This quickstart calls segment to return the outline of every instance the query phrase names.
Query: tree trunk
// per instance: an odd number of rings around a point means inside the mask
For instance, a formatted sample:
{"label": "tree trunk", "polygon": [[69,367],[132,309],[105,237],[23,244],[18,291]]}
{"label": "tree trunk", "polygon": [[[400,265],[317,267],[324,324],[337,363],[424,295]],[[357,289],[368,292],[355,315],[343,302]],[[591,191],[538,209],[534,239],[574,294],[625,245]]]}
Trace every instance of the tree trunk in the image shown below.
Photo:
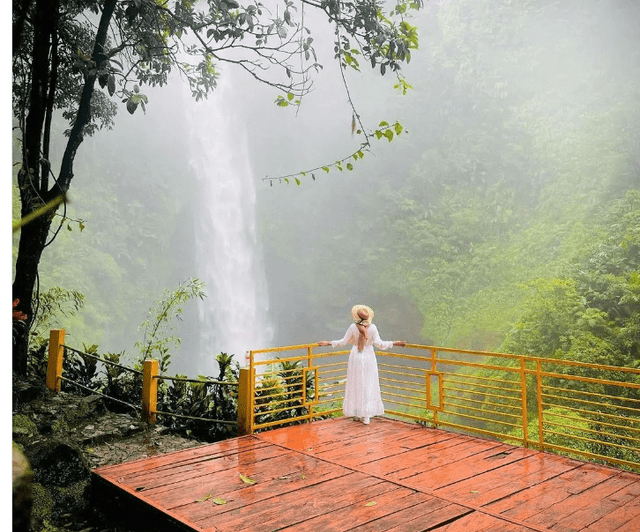
{"label": "tree trunk", "polygon": [[[43,130],[47,113],[47,102],[51,102],[48,89],[56,76],[50,72],[49,53],[55,38],[55,23],[57,19],[58,1],[37,0],[34,12],[33,25],[34,38],[32,70],[32,84],[23,141],[23,167],[19,174],[18,181],[21,193],[22,217],[26,216],[59,194],[67,191],[73,175],[73,164],[77,150],[82,142],[84,129],[91,119],[90,105],[97,76],[95,72],[86,75],[78,110],[63,157],[57,182],[50,191],[46,189],[48,160],[41,165],[41,155],[48,152],[48,146],[43,147]],[[26,375],[29,333],[33,318],[33,295],[37,280],[39,263],[46,244],[54,211],[29,223],[21,229],[15,277],[13,285],[13,299],[21,301],[16,308],[27,315],[26,327],[15,331],[13,347],[13,367],[16,372]],[[117,0],[107,0],[103,9],[95,41],[92,59],[99,68],[107,57],[104,48],[109,27]]]}
{"label": "tree trunk", "polygon": [[[49,81],[49,53],[51,48],[52,34],[55,30],[53,23],[53,14],[57,11],[58,3],[47,0],[38,0],[33,11],[33,59],[31,67],[31,85],[23,141],[22,167],[18,175],[18,183],[21,199],[21,214],[23,218],[49,201],[49,192],[42,187],[42,168],[41,164],[42,138],[46,109]],[[13,287],[13,300],[18,299],[19,303],[16,309],[27,315],[26,327],[16,330],[13,345],[13,369],[21,374],[26,374],[29,330],[33,320],[32,305],[33,292],[38,272],[38,264],[45,245],[51,219],[50,214],[31,222],[21,230],[15,277]]]}

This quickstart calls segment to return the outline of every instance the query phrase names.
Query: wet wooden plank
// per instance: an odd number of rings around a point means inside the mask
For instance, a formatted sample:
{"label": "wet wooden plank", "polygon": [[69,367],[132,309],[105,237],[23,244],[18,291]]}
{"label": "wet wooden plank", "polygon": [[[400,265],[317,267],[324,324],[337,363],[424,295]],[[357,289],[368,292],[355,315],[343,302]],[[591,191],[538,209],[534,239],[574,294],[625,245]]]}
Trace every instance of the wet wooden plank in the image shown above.
{"label": "wet wooden plank", "polygon": [[637,498],[621,506],[612,511],[608,514],[580,532],[638,532],[640,529],[640,498]]}
{"label": "wet wooden plank", "polygon": [[424,495],[409,489],[398,487],[374,497],[370,500],[361,500],[356,503],[325,513],[281,530],[294,530],[298,532],[339,532],[347,529],[351,530],[355,526],[362,526],[367,525],[369,530],[372,522],[382,517],[393,515],[400,511],[415,505],[424,499]]}
{"label": "wet wooden plank", "polygon": [[637,490],[638,486],[637,480],[633,475],[617,474],[578,494],[574,494],[549,507],[542,513],[536,515],[527,520],[528,523],[533,523],[564,532],[576,532],[590,525],[610,512],[614,505],[607,503],[607,498],[627,488],[627,501],[636,498],[639,494]]}
{"label": "wet wooden plank", "polygon": [[482,441],[474,445],[457,447],[460,451],[436,456],[428,455],[421,467],[410,471],[404,470],[397,474],[390,475],[391,478],[402,480],[405,484],[422,489],[434,490],[473,477],[489,470],[495,469],[521,458],[527,450],[519,448],[513,448],[496,442]]}
{"label": "wet wooden plank", "polygon": [[541,513],[548,512],[549,508],[554,507],[556,512],[563,512],[565,516],[570,510],[564,501],[573,495],[577,495],[615,475],[615,470],[591,464],[584,464],[547,481],[486,506],[490,510],[497,513],[511,516],[524,522]]}
{"label": "wet wooden plank", "polygon": [[[199,488],[194,501],[203,500],[209,494],[212,498],[199,502],[189,502],[180,507],[172,505],[171,507],[192,521],[196,522],[222,514],[233,512],[247,505],[258,505],[265,500],[279,497],[287,493],[296,491],[311,485],[320,483],[347,475],[352,472],[338,466],[301,455],[296,462],[291,463],[287,470],[283,470],[282,475],[267,481],[257,483],[250,488],[245,484],[237,482],[225,490],[219,484],[214,482],[212,486]],[[217,504],[211,499],[215,497],[226,502],[222,505]]]}
{"label": "wet wooden plank", "polygon": [[[240,530],[250,530],[254,532],[269,532],[296,525],[323,514],[354,504],[363,504],[380,496],[386,492],[398,489],[396,485],[357,473],[351,473],[342,477],[313,485],[269,499],[262,501],[258,504],[248,504],[236,510],[231,515],[223,514],[224,518],[208,518],[197,521],[198,528],[205,531],[209,530],[219,532],[236,532]],[[253,487],[248,487],[245,491],[249,500]]]}
{"label": "wet wooden plank", "polygon": [[469,510],[467,509],[438,498],[419,492],[414,492],[414,494],[403,499],[405,502],[418,502],[403,508],[399,508],[393,513],[364,524],[361,524],[352,529],[355,532],[384,532],[394,528],[398,529],[402,526],[409,526],[408,523],[418,520],[426,523],[428,515],[437,513],[440,517],[438,519],[446,520],[446,516],[457,516]]}
{"label": "wet wooden plank", "polygon": [[514,461],[503,466],[460,481],[435,490],[434,494],[478,506],[482,506],[509,496],[534,486],[568,471],[583,464],[577,461],[555,455],[530,451],[520,460]]}
{"label": "wet wooden plank", "polygon": [[[455,504],[451,503],[435,511],[430,511],[425,514],[416,514],[409,511],[410,519],[392,527],[387,529],[387,532],[421,532],[436,529],[440,532],[445,524],[450,522],[454,522],[469,514],[475,513],[471,509]],[[464,532],[476,532],[473,528],[468,528]]]}
{"label": "wet wooden plank", "polygon": [[232,455],[251,448],[262,447],[265,443],[251,436],[230,439],[185,450],[172,452],[139,459],[119,464],[109,465],[100,467],[95,470],[102,476],[107,477],[113,476],[115,471],[119,477],[124,477],[129,474],[135,475],[143,471],[152,470],[160,467],[173,468],[199,461],[203,458],[209,458]]}
{"label": "wet wooden plank", "polygon": [[[180,482],[162,485],[157,488],[145,489],[145,493],[155,498],[159,504],[169,508],[173,508],[199,500],[208,496],[219,497],[221,493],[227,493],[245,489],[254,484],[245,484],[240,475],[260,484],[276,481],[282,477],[293,475],[304,475],[310,482],[314,480],[317,474],[313,465],[321,465],[317,462],[310,465],[304,458],[296,459],[295,453],[287,453],[274,459],[253,464],[246,464],[240,468],[224,469],[214,474],[202,475],[194,479],[187,479]],[[326,474],[326,469],[320,468],[318,474]],[[340,469],[344,474],[348,471],[334,466],[330,469]],[[282,486],[284,483],[280,481],[276,483]]]}
{"label": "wet wooden plank", "polygon": [[114,476],[113,480],[123,487],[143,487],[147,490],[169,485],[179,485],[184,481],[195,483],[198,478],[206,477],[220,471],[250,468],[253,472],[257,463],[285,455],[290,457],[293,453],[277,446],[265,445],[258,448],[254,448],[238,453],[223,455],[216,455],[211,457],[203,456],[170,467],[162,465],[157,465],[152,469],[131,473],[121,476]]}
{"label": "wet wooden plank", "polygon": [[470,447],[476,447],[476,442],[465,436],[453,436],[449,438],[433,440],[427,437],[427,445],[409,451],[405,451],[399,456],[392,456],[380,459],[375,462],[367,464],[363,469],[398,480],[412,475],[414,471],[426,471],[425,463],[430,462],[432,467],[438,464],[450,463],[457,460],[456,453],[464,453]]}

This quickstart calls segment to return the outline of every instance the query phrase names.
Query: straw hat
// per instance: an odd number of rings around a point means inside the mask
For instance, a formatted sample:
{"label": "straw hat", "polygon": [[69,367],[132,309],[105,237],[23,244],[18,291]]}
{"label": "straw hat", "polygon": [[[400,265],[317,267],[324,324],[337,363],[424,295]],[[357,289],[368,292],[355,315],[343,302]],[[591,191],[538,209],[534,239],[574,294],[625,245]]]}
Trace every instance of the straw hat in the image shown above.
{"label": "straw hat", "polygon": [[374,316],[374,313],[372,309],[366,305],[358,304],[353,307],[351,311],[352,317],[355,323],[360,323],[361,319],[358,315],[358,311],[365,310],[368,314],[368,319],[362,320],[362,324],[371,324]]}

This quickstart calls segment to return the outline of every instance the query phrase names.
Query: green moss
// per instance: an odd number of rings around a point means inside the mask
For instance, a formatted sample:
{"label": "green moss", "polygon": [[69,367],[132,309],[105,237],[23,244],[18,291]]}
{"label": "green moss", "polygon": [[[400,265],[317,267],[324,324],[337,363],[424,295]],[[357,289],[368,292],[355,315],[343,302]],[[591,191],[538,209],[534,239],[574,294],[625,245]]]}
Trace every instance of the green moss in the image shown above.
{"label": "green moss", "polygon": [[20,414],[12,416],[12,433],[22,436],[31,436],[38,433],[37,426],[28,416]]}
{"label": "green moss", "polygon": [[[51,515],[54,503],[54,500],[52,495],[45,487],[38,483],[32,483],[32,490],[33,501],[32,514],[32,521],[35,525],[44,523],[51,520]],[[40,529],[37,526],[36,529]]]}

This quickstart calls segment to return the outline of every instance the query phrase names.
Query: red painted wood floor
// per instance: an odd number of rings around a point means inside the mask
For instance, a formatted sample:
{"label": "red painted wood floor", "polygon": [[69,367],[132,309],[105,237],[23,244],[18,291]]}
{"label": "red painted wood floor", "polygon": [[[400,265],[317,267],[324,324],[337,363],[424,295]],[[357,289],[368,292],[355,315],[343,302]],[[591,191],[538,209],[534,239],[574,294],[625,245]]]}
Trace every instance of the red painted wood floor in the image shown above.
{"label": "red painted wood floor", "polygon": [[347,531],[530,532],[535,531],[640,532],[640,475],[471,436],[462,435],[383,418],[374,418],[368,426],[347,417],[288,427],[116,465],[101,467],[94,471],[94,494],[116,493],[163,517],[156,530],[178,528],[201,531]]}

